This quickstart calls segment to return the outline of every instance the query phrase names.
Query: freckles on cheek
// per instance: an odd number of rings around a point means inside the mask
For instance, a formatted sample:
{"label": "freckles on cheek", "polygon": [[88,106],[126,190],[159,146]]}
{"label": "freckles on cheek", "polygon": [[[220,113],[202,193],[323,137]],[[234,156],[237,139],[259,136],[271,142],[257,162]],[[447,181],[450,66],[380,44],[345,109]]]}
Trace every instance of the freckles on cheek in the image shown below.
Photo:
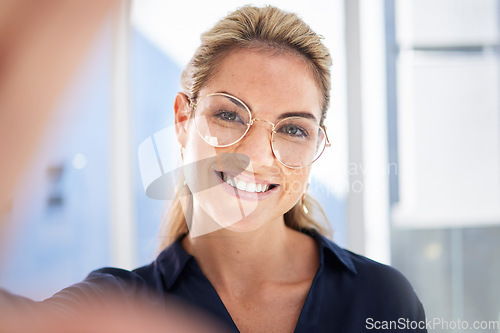
{"label": "freckles on cheek", "polygon": [[309,173],[307,170],[297,169],[295,170],[290,170],[284,175],[287,179],[286,184],[284,190],[285,195],[289,196],[302,195],[306,189],[309,177]]}
{"label": "freckles on cheek", "polygon": [[290,196],[292,196],[301,195],[305,188],[305,184],[304,181],[296,179],[297,180],[292,180],[287,182],[284,191],[285,195]]}

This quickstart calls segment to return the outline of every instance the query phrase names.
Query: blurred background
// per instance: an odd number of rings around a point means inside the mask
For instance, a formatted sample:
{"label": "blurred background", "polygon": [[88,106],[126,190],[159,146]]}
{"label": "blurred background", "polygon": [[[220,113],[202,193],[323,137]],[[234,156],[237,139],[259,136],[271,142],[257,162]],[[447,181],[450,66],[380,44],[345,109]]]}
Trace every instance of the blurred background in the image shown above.
{"label": "blurred background", "polygon": [[[500,320],[500,188],[500,5],[498,0],[326,0],[295,1],[253,1],[255,5],[269,4],[297,13],[322,37],[334,56],[332,102],[326,124],[333,145],[314,166],[310,192],[324,207],[333,231],[333,239],[341,246],[397,268],[408,277],[424,305],[428,318],[476,321]],[[247,2],[230,0],[203,2],[199,1],[123,0],[119,9],[103,23],[83,62],[58,101],[55,113],[12,199],[0,245],[0,285],[12,292],[40,300],[71,284],[82,280],[91,270],[104,266],[132,268],[149,263],[156,256],[159,224],[168,203],[146,197],[139,166],[138,151],[142,142],[173,125],[173,100],[179,88],[179,75],[199,43],[199,36],[220,18]],[[172,142],[157,142],[156,151],[177,149]],[[9,157],[1,156],[1,165],[9,164]]]}

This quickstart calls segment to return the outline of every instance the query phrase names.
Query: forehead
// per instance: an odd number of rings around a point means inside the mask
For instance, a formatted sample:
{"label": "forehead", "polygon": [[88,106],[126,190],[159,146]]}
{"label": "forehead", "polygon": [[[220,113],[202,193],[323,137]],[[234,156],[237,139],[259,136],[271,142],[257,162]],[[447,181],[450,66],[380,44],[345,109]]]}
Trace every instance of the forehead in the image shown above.
{"label": "forehead", "polygon": [[310,67],[304,59],[291,52],[276,52],[271,50],[253,49],[239,49],[231,52],[220,64],[207,85],[200,92],[200,96],[216,92],[226,92],[242,100],[252,111],[255,116],[264,117],[275,120],[281,113],[290,112],[311,112],[319,119],[321,114],[321,93]]}

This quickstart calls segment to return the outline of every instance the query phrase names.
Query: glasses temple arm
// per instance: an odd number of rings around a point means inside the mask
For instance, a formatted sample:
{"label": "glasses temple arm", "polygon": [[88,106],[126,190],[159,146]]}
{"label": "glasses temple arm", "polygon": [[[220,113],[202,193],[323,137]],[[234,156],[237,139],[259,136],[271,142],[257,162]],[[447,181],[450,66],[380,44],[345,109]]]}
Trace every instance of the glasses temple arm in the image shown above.
{"label": "glasses temple arm", "polygon": [[326,140],[326,144],[325,145],[326,147],[330,147],[331,145],[327,132],[327,129],[325,125],[322,125],[322,127],[324,131]]}

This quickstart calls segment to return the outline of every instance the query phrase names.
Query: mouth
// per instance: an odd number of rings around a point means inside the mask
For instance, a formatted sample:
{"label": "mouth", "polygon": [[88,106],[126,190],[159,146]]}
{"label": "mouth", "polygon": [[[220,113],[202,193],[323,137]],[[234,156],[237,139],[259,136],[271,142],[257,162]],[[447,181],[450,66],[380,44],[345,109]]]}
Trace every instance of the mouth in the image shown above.
{"label": "mouth", "polygon": [[258,183],[246,182],[228,174],[221,171],[216,171],[216,173],[222,181],[231,186],[239,190],[254,193],[262,193],[267,192],[279,186],[279,184],[265,183]]}

